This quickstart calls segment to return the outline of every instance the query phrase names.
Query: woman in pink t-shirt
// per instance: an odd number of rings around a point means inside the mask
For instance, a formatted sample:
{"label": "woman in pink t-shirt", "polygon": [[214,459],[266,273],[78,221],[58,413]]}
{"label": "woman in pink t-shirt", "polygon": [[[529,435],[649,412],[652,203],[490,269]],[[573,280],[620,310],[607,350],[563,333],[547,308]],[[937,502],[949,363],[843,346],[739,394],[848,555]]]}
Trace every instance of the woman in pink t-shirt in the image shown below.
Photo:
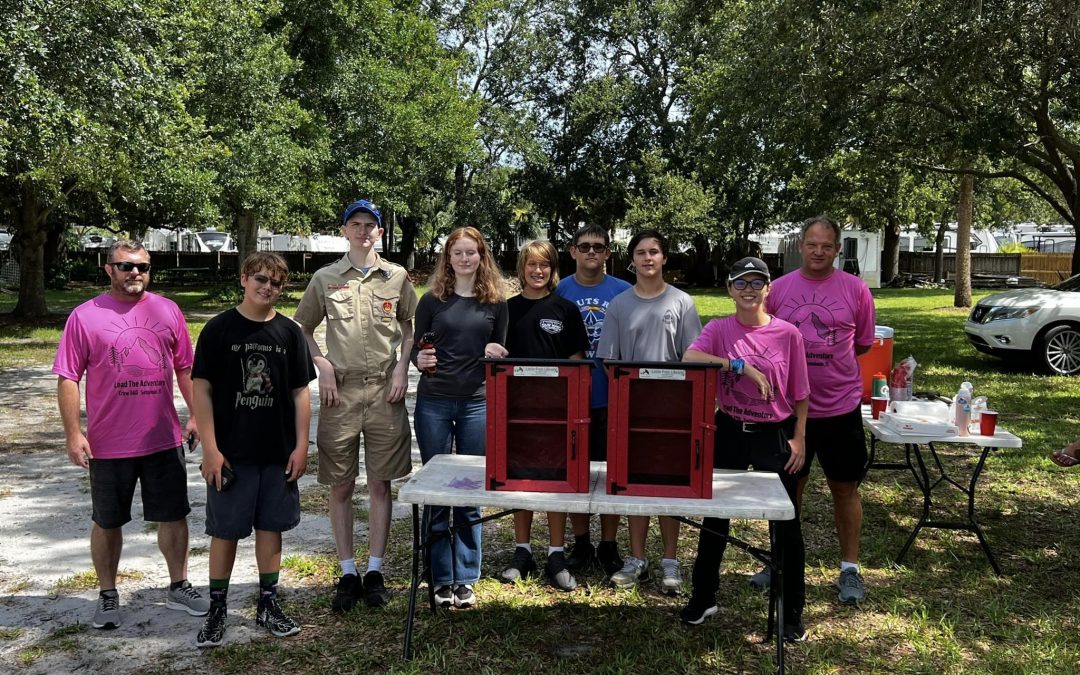
{"label": "woman in pink t-shirt", "polygon": [[[804,442],[809,390],[803,341],[797,327],[767,314],[764,307],[771,280],[768,268],[762,260],[750,257],[736,262],[728,275],[727,288],[737,307],[734,315],[711,321],[684,354],[683,360],[721,364],[717,392],[715,467],[723,469],[770,471],[778,474],[796,510],[796,519],[771,525],[772,550],[782,549],[784,593],[783,637],[788,641],[801,641],[807,636],[801,615],[805,604],[805,554],[796,498],[797,474],[804,461]],[[697,625],[718,611],[714,598],[719,585],[719,568],[726,548],[729,520],[706,517],[702,527],[692,580],[692,596],[680,615],[683,622]]]}

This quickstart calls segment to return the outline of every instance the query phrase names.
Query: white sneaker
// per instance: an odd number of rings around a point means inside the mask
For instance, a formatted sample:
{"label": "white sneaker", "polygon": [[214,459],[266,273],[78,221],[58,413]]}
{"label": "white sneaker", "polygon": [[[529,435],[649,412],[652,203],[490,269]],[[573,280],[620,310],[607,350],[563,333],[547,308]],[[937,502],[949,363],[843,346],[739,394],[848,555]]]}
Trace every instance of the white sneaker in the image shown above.
{"label": "white sneaker", "polygon": [[631,556],[626,558],[622,569],[611,576],[611,581],[612,585],[618,588],[628,588],[632,587],[640,582],[648,579],[648,562],[645,560],[640,560]]}
{"label": "white sneaker", "polygon": [[682,593],[682,582],[681,569],[678,561],[662,561],[661,565],[662,569],[661,593],[674,596]]}

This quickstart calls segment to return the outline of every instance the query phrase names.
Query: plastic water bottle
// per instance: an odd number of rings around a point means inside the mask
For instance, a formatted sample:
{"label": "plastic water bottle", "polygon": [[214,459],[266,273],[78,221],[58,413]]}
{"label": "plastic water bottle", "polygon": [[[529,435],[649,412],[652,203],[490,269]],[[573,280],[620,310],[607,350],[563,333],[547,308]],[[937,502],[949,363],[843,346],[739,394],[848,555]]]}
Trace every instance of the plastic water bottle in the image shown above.
{"label": "plastic water bottle", "polygon": [[954,399],[955,413],[954,422],[958,429],[958,436],[966,436],[970,435],[970,429],[972,402],[971,390],[962,386]]}

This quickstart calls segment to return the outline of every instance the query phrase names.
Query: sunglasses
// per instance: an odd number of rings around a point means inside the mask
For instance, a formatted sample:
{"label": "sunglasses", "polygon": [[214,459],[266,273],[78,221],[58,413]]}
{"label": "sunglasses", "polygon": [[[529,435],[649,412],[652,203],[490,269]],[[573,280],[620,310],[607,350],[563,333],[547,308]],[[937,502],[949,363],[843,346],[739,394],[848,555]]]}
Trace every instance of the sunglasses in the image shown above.
{"label": "sunglasses", "polygon": [[148,262],[142,263],[135,263],[124,261],[119,262],[109,262],[108,264],[120,271],[126,273],[136,270],[141,274],[144,274],[150,271],[152,265]]}
{"label": "sunglasses", "polygon": [[606,244],[600,243],[582,243],[574,245],[578,252],[587,254],[591,250],[596,253],[602,253],[606,251],[608,247]]}
{"label": "sunglasses", "polygon": [[765,279],[755,279],[748,281],[744,279],[736,279],[731,282],[732,287],[738,290],[743,290],[749,287],[754,290],[762,290],[768,283]]}
{"label": "sunglasses", "polygon": [[281,289],[285,281],[273,279],[261,273],[257,273],[250,276],[258,283],[261,284],[270,284],[273,289]]}

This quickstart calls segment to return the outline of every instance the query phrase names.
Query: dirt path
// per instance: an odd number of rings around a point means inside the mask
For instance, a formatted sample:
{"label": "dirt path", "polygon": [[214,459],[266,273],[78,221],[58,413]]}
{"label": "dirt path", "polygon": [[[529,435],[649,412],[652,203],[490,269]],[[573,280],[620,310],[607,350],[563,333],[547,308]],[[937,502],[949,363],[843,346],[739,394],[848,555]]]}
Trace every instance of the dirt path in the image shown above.
{"label": "dirt path", "polygon": [[[93,569],[89,555],[90,512],[89,484],[86,472],[68,462],[55,397],[56,377],[45,367],[0,371],[0,540],[0,670],[18,669],[23,673],[92,672],[99,670],[118,673],[152,670],[209,672],[208,663],[192,644],[202,620],[164,607],[168,574],[156,544],[156,532],[141,520],[140,498],[136,496],[132,522],[125,526],[119,586],[123,625],[113,632],[90,629],[98,589],[71,582]],[[206,487],[198,472],[199,450],[187,456],[191,542],[189,577],[205,594],[208,540],[204,533]],[[334,545],[326,515],[305,513],[299,527],[284,536],[284,548],[287,553],[331,553]],[[241,542],[230,597],[242,599],[235,604],[242,609],[257,587],[252,537]],[[229,642],[242,642],[258,637],[252,618],[240,612],[241,619],[230,619]],[[309,473],[300,480],[301,493],[315,488],[315,477]],[[395,516],[403,517],[409,510],[396,506]],[[419,467],[419,455],[414,442],[414,465]],[[317,405],[312,421],[312,440],[317,419]],[[358,523],[357,541],[365,535]],[[178,410],[185,410],[182,400],[177,397]],[[313,399],[317,399],[317,383],[313,383]],[[416,391],[415,370],[410,389]],[[409,395],[410,419],[414,399]]]}

